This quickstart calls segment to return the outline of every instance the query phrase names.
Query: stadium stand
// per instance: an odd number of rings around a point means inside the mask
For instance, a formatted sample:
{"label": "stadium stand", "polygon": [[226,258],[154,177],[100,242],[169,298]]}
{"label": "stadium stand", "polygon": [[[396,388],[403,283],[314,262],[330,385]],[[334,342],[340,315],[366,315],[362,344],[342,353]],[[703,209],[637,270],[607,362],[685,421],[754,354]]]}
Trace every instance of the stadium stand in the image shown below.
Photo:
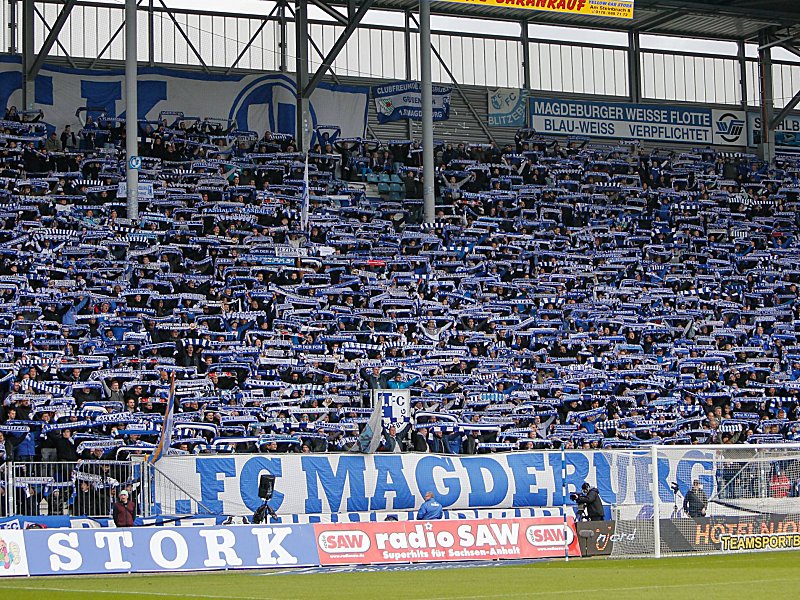
{"label": "stadium stand", "polygon": [[412,390],[413,422],[399,433],[386,430],[379,450],[466,454],[534,449],[633,447],[660,444],[772,442],[797,439],[800,350],[798,343],[798,159],[783,155],[772,168],[745,154],[646,150],[636,145],[602,146],[583,139],[547,140],[521,129],[515,146],[438,146],[438,221],[433,227],[419,224],[421,151],[416,141],[339,139],[337,129],[319,130],[309,156],[312,198],[308,232],[301,227],[304,158],[290,136],[236,131],[230,122],[172,114],[160,122],[140,123],[144,182],[154,187],[137,227],[125,218],[125,203],[117,198],[125,131],[120,120],[96,114],[80,132],[51,136],[40,116],[8,110],[1,125],[0,180],[2,331],[2,460],[117,459],[153,452],[165,411],[170,372],[177,372],[174,453],[339,452],[362,448],[371,387],[400,387]]}

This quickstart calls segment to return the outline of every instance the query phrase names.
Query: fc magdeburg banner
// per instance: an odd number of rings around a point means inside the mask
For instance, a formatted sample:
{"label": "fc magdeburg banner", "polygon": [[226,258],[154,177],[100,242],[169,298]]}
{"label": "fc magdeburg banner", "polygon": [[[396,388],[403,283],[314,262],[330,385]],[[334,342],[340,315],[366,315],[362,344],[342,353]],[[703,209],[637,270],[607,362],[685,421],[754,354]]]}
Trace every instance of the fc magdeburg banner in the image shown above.
{"label": "fc magdeburg banner", "polygon": [[[400,120],[422,120],[422,110],[421,87],[418,82],[395,82],[385,85],[372,87],[372,94],[375,101],[378,122],[383,123]],[[440,121],[449,119],[449,112],[452,87],[433,85],[433,121]]]}
{"label": "fc magdeburg banner", "polygon": [[537,98],[531,98],[529,102],[531,115],[531,128],[542,134],[576,135],[592,137],[705,145],[743,146],[747,144],[744,112],[736,110],[675,106],[598,102]]}
{"label": "fc magdeburg banner", "polygon": [[[182,111],[186,116],[232,119],[239,130],[251,130],[261,134],[266,130],[294,135],[296,123],[296,92],[293,78],[283,74],[223,74],[181,71],[177,69],[140,67],[138,77],[138,118],[154,122],[162,111]],[[75,112],[77,107],[90,107],[103,110],[109,117],[125,117],[124,70],[88,70],[45,64],[35,79],[35,108],[44,110],[45,121],[60,129],[69,123],[77,130],[79,124]],[[369,87],[321,83],[310,97],[311,126],[332,122],[340,126],[342,137],[361,137],[365,131],[369,97]],[[22,105],[20,60],[15,56],[0,57],[0,107]]]}

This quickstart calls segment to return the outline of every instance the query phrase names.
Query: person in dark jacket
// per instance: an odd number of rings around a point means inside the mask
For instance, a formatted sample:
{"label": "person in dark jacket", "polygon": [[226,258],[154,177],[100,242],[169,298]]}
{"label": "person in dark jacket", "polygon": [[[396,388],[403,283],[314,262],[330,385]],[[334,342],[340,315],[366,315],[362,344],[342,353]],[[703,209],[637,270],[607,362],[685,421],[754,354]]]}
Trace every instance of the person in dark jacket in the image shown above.
{"label": "person in dark jacket", "polygon": [[117,527],[133,527],[136,516],[136,506],[133,500],[131,499],[127,490],[124,489],[119,492],[118,500],[113,504],[113,518],[114,522]]}
{"label": "person in dark jacket", "polygon": [[393,369],[389,371],[382,372],[379,367],[374,367],[371,371],[366,369],[362,369],[362,379],[366,382],[369,389],[387,389],[389,384],[389,380],[395,376],[399,371],[399,369]]}
{"label": "person in dark jacket", "polygon": [[76,448],[76,444],[69,429],[64,429],[61,433],[61,437],[56,437],[52,440],[56,450],[57,461],[76,462],[79,458]]}
{"label": "person in dark jacket", "polygon": [[586,513],[590,521],[602,521],[605,517],[604,507],[597,488],[591,487],[588,482],[584,482],[582,486],[582,494],[570,494],[571,499],[576,502],[581,510],[586,509]]}
{"label": "person in dark jacket", "polygon": [[706,511],[708,504],[708,499],[706,494],[701,485],[700,480],[694,480],[691,488],[684,498],[683,508],[689,516],[694,518],[706,516]]}
{"label": "person in dark jacket", "polygon": [[103,504],[98,490],[92,487],[89,481],[83,480],[79,483],[72,507],[72,516],[108,516],[108,510]]}

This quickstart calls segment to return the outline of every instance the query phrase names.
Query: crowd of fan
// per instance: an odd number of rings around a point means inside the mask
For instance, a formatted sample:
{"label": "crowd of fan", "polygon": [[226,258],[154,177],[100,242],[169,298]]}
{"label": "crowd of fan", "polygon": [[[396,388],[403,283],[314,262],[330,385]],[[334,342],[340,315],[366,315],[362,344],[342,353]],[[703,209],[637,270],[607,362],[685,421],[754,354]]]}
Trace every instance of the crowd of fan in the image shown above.
{"label": "crowd of fan", "polygon": [[[573,138],[560,144],[521,129],[515,145],[437,146],[437,223],[418,223],[422,153],[416,141],[343,139],[335,127],[319,127],[310,154],[310,224],[302,228],[304,158],[289,135],[237,131],[231,122],[166,113],[160,122],[141,123],[142,182],[152,186],[153,199],[142,198],[139,222],[129,220],[117,184],[124,179],[125,123],[99,114],[79,131],[48,132],[43,122],[9,110],[0,126],[0,461],[75,461],[149,454],[158,438],[175,372],[176,423],[172,443],[174,453],[356,451],[369,445],[370,389],[410,389],[413,415],[385,427],[378,450],[466,454],[539,449],[636,447],[649,444],[756,443],[797,439],[800,390],[798,205],[800,161],[787,156],[768,166],[749,155],[724,156],[713,151],[647,151],[635,144],[608,146]],[[409,201],[396,203],[373,197],[361,181],[378,172],[401,176]]]}

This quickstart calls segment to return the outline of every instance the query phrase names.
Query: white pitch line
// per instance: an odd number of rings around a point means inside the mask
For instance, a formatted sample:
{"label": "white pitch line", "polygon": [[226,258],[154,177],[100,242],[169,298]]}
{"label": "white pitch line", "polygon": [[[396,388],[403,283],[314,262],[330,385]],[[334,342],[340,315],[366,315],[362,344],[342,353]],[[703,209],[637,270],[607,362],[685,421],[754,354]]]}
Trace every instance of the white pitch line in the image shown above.
{"label": "white pitch line", "polygon": [[756,584],[782,582],[797,582],[799,579],[776,579],[772,578],[758,580],[750,579],[742,581],[735,581],[676,584],[642,586],[603,588],[591,587],[567,590],[549,591],[528,591],[521,593],[510,593],[495,595],[465,596],[453,596],[429,598],[426,600],[485,600],[495,598],[520,598],[539,597],[559,595],[573,595],[588,592],[621,592],[656,591],[668,589],[675,589],[705,587],[725,587],[735,585]]}
{"label": "white pitch line", "polygon": [[[133,596],[163,597],[176,598],[200,598],[222,600],[279,600],[265,597],[261,595],[257,596],[245,596],[209,595],[192,593],[192,594],[171,593],[150,591],[132,591],[89,589],[25,586],[15,586],[1,585],[0,591],[7,590],[30,591],[48,591],[66,593],[79,593],[102,594],[112,596],[124,595]],[[302,600],[298,598],[293,598],[281,597],[280,600]]]}

